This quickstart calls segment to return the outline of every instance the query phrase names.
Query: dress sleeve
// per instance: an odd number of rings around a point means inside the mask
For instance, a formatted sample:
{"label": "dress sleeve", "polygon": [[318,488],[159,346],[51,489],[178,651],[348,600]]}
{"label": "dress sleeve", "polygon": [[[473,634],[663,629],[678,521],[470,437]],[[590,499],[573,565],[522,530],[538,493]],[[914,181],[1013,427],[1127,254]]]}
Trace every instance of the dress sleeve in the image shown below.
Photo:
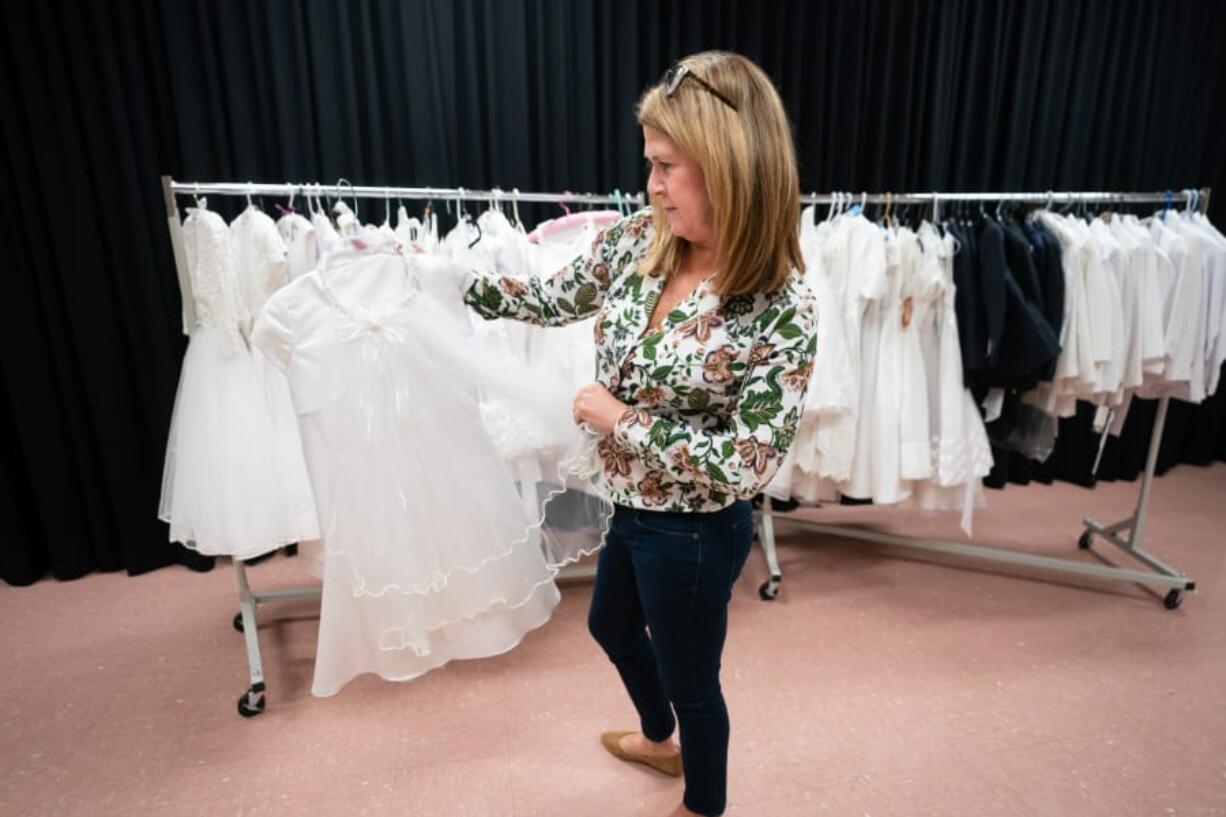
{"label": "dress sleeve", "polygon": [[561,326],[587,318],[599,310],[608,287],[645,248],[651,221],[650,210],[645,209],[622,219],[598,233],[588,250],[551,275],[520,277],[471,267],[464,288],[464,301],[485,319],[510,318],[544,326]]}
{"label": "dress sleeve", "polygon": [[282,298],[274,296],[266,303],[253,327],[250,340],[253,346],[257,347],[281,372],[287,372],[293,348],[293,336],[292,325]]}
{"label": "dress sleeve", "polygon": [[794,438],[810,377],[816,348],[816,310],[812,295],[806,295],[796,304],[785,308],[756,341],[735,408],[724,428],[698,429],[685,421],[662,418],[639,409],[628,409],[613,427],[613,442],[638,453],[649,466],[661,468],[679,482],[706,485],[713,500],[724,502],[729,495],[745,500],[752,497],[771,481]]}

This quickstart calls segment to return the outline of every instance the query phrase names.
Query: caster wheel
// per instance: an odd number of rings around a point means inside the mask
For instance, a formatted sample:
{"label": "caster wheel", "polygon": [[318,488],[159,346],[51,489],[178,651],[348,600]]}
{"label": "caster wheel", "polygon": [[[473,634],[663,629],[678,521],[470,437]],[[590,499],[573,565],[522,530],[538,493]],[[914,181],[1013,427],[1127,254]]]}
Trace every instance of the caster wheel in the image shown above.
{"label": "caster wheel", "polygon": [[242,612],[236,614],[233,620],[233,628],[240,633],[245,632],[244,621],[243,623]]}
{"label": "caster wheel", "polygon": [[1084,550],[1090,548],[1092,541],[1092,533],[1087,530],[1078,538],[1078,548]]}
{"label": "caster wheel", "polygon": [[1171,589],[1164,599],[1164,606],[1170,610],[1175,610],[1181,605],[1183,596],[1182,590],[1178,589]]}
{"label": "caster wheel", "polygon": [[779,580],[773,579],[765,582],[759,587],[759,595],[761,600],[766,601],[771,601],[777,598],[779,591]]}
{"label": "caster wheel", "polygon": [[260,714],[265,710],[265,698],[262,693],[256,698],[254,706],[249,704],[249,696],[252,694],[250,689],[238,698],[237,711],[243,717],[250,718]]}

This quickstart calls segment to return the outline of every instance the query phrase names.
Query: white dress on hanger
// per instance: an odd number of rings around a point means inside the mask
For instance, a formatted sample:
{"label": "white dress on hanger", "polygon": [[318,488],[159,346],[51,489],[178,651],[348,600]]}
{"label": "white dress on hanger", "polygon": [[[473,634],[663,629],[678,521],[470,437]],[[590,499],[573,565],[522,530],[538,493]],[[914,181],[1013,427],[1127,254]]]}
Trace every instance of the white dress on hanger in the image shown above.
{"label": "white dress on hanger", "polygon": [[[238,215],[230,225],[231,245],[237,274],[250,322],[254,322],[268,297],[288,281],[288,249],[274,221],[254,204]],[[250,323],[246,323],[246,333],[249,334]]]}
{"label": "white dress on hanger", "polygon": [[900,478],[905,481],[927,480],[934,475],[930,429],[929,364],[925,354],[922,327],[930,325],[935,305],[943,290],[942,257],[943,246],[934,238],[929,245],[923,244],[918,234],[906,228],[897,231],[907,260],[903,267],[900,310],[897,319],[900,337],[899,381],[901,385],[900,406]]}
{"label": "white dress on hanger", "polygon": [[1164,372],[1165,362],[1163,314],[1164,296],[1157,268],[1156,250],[1148,234],[1137,222],[1135,216],[1124,215],[1115,217],[1110,224],[1118,239],[1129,249],[1137,288],[1137,297],[1140,302],[1142,383],[1154,380]]}
{"label": "white dress on hanger", "polygon": [[397,220],[394,232],[397,241],[407,247],[415,243],[425,249],[424,245],[419,240],[422,236],[422,222],[418,219],[409,217],[407,209],[401,204],[397,210]]}
{"label": "white dress on hanger", "polygon": [[339,249],[341,245],[341,237],[326,212],[320,211],[314,211],[311,217],[311,221],[316,233],[317,260]]}
{"label": "white dress on hanger", "polygon": [[852,409],[856,401],[853,379],[847,376],[829,377],[830,372],[849,373],[853,367],[847,334],[846,304],[849,269],[846,263],[831,263],[828,243],[835,228],[831,221],[814,224],[814,207],[809,207],[802,213],[800,244],[806,267],[805,280],[817,297],[819,312],[818,340],[813,375],[806,397],[805,413],[821,415],[842,414]]}
{"label": "white dress on hanger", "polygon": [[[487,430],[518,480],[526,484],[556,481],[558,463],[581,436],[573,422],[559,424],[533,408],[541,391],[541,382],[526,378],[519,390],[511,392],[483,393],[481,400],[481,412]],[[499,212],[486,211],[476,221],[463,220],[444,238],[440,251],[442,256],[465,268],[491,270],[518,280],[525,280],[534,272],[534,250],[521,230],[512,226]],[[511,321],[488,321],[468,310],[473,332],[472,343],[489,355],[527,365],[529,341],[542,328]],[[538,367],[554,385],[552,398],[558,405],[569,405],[575,393],[553,360],[538,362]]]}
{"label": "white dress on hanger", "polygon": [[288,273],[289,280],[295,280],[315,268],[318,252],[315,228],[307,218],[297,213],[286,213],[276,223],[277,229],[287,249]]}
{"label": "white dress on hanger", "polygon": [[338,200],[332,209],[336,216],[336,231],[342,239],[358,235],[363,228],[356,212],[348,206],[344,200]]}
{"label": "white dress on hanger", "polygon": [[[802,419],[796,439],[779,470],[786,475],[772,484],[768,492],[785,498],[788,494],[806,503],[835,501],[853,478],[859,428],[867,408],[863,395],[873,392],[872,383],[863,383],[865,378],[875,381],[877,348],[879,340],[879,303],[886,290],[887,258],[884,231],[860,214],[837,216],[833,221],[816,226],[812,235],[815,269],[825,278],[830,304],[819,316],[819,326],[829,323],[831,344],[843,347],[831,353],[847,363],[836,379],[815,367],[814,376],[841,381],[836,384],[825,384],[819,392],[819,404],[830,409],[840,405],[843,410],[819,412]],[[867,368],[864,338],[872,334],[871,371]]]}
{"label": "white dress on hanger", "polygon": [[1025,396],[1026,401],[1055,417],[1073,417],[1077,411],[1076,404],[1079,397],[1092,399],[1098,378],[1098,367],[1095,361],[1095,320],[1101,327],[1101,320],[1091,314],[1089,286],[1091,259],[1097,264],[1097,256],[1075,224],[1077,220],[1041,209],[1036,216],[1037,220],[1055,236],[1061,248],[1061,263],[1065,280],[1064,316],[1059,338],[1061,350],[1057,359],[1052,382],[1040,384]]}
{"label": "white dress on hanger", "polygon": [[1191,223],[1199,229],[1208,240],[1205,257],[1206,277],[1206,299],[1209,311],[1209,332],[1206,338],[1206,368],[1207,378],[1206,393],[1211,395],[1216,393],[1223,365],[1226,361],[1226,238],[1202,213],[1195,213],[1190,216]]}
{"label": "white dress on hanger", "polygon": [[[576,390],[593,382],[595,375],[596,346],[594,333],[596,320],[594,316],[560,327],[531,327],[528,342],[529,358],[535,361],[547,361],[557,366],[560,373]],[[529,256],[535,263],[533,274],[543,277],[550,276],[588,250],[602,228],[593,217],[541,236],[536,244],[537,254]]]}
{"label": "white dress on hanger", "polygon": [[[797,498],[810,503],[817,503],[820,499],[811,495],[813,479],[807,474],[817,474],[820,458],[815,437],[818,424],[824,414],[840,414],[850,409],[850,390],[845,387],[847,378],[828,376],[831,371],[848,372],[850,365],[843,342],[842,309],[843,295],[833,280],[825,263],[823,242],[828,239],[832,228],[831,220],[815,223],[815,207],[811,205],[803,210],[800,219],[799,244],[805,267],[805,282],[814,294],[818,309],[817,349],[803,411],[797,426],[796,435],[772,481],[764,489],[764,493],[781,500]],[[848,392],[846,399],[840,401],[839,394]],[[803,497],[796,496],[799,490],[806,491]]]}
{"label": "white dress on hanger", "polygon": [[552,580],[556,572],[542,553],[544,533],[526,510],[512,478],[482,426],[477,391],[505,376],[506,364],[473,350],[466,310],[451,291],[440,297],[429,290],[454,281],[443,258],[393,252],[344,250],[333,254],[312,272],[273,295],[257,324],[253,341],[289,376],[323,528],[322,569],[324,585],[313,693],[330,696],[358,674],[372,672],[390,680],[410,680],[453,659],[493,656],[513,648],[528,631],[546,622],[560,597]]}
{"label": "white dress on hanger", "polygon": [[991,447],[982,418],[971,394],[964,384],[956,310],[952,260],[955,250],[953,236],[940,236],[932,225],[925,223],[919,231],[924,253],[923,288],[935,296],[929,305],[922,305],[915,315],[927,374],[928,419],[931,436],[932,473],[930,478],[917,483],[913,499],[920,507],[927,510],[962,510],[961,526],[969,537],[972,533],[972,510],[983,503],[982,480],[994,466]]}
{"label": "white dress on hanger", "polygon": [[1210,306],[1214,299],[1214,281],[1207,261],[1211,255],[1213,248],[1208,236],[1177,213],[1171,211],[1161,219],[1164,225],[1183,239],[1188,250],[1184,262],[1186,275],[1192,288],[1199,292],[1195,313],[1184,313],[1184,319],[1195,323],[1189,383],[1187,389],[1178,389],[1175,394],[1177,398],[1194,403],[1201,403],[1209,395],[1208,386],[1212,378],[1208,367],[1213,326],[1218,316],[1211,314]]}
{"label": "white dress on hanger", "polygon": [[[230,232],[238,279],[246,300],[246,309],[253,321],[257,319],[269,297],[289,281],[289,259],[286,246],[276,225],[269,216],[256,207],[250,206],[231,223]],[[302,450],[301,435],[285,375],[271,364],[258,347],[250,350],[263,396],[263,402],[274,432],[268,443],[274,450],[279,471],[278,482],[284,495],[294,507],[310,506],[312,518],[315,514],[311,487]],[[250,335],[250,325],[244,328],[244,334]]]}
{"label": "white dress on hanger", "polygon": [[880,296],[869,302],[864,314],[861,335],[859,418],[856,430],[856,444],[851,478],[841,491],[847,496],[882,503],[896,503],[908,497],[910,492],[900,479],[900,429],[902,385],[898,378],[901,352],[901,293],[904,270],[912,262],[910,242],[881,229],[885,250],[885,264],[879,289],[873,290]]}
{"label": "white dress on hanger", "polygon": [[319,529],[310,491],[286,490],[285,481],[293,466],[286,461],[285,435],[274,421],[263,379],[241,332],[250,315],[239,277],[230,230],[218,214],[192,207],[182,227],[184,248],[197,316],[183,362],[168,440],[158,517],[170,524],[170,538],[206,554],[250,558],[284,545],[318,537]]}
{"label": "white dress on hanger", "polygon": [[1190,402],[1199,402],[1203,397],[1203,330],[1201,303],[1204,296],[1204,274],[1197,248],[1176,232],[1159,217],[1154,217],[1149,223],[1152,240],[1160,251],[1159,265],[1167,267],[1165,275],[1170,282],[1170,291],[1165,312],[1167,367],[1163,385],[1142,388],[1143,396],[1152,397],[1168,395]]}

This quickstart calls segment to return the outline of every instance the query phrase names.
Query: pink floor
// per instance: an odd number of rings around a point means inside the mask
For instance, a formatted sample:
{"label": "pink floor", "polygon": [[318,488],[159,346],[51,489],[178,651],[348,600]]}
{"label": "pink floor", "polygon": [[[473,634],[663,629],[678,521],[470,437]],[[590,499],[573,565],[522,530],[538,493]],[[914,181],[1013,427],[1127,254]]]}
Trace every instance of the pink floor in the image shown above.
{"label": "pink floor", "polygon": [[[993,566],[801,532],[780,522],[784,591],[773,604],[756,598],[766,569],[756,550],[735,593],[723,675],[733,723],[729,815],[1226,815],[1226,467],[1184,467],[1156,482],[1151,530],[1153,551],[1197,580],[1200,588],[1172,613],[1146,588]],[[585,632],[590,585],[569,586],[553,620],[507,656],[457,664],[403,685],[363,677],[330,700],[309,695],[316,618],[311,603],[293,602],[262,608],[269,710],[252,720],[238,718],[234,702],[247,683],[244,644],[229,622],[237,608],[233,571],[223,564],[209,575],[171,569],[144,576],[97,575],[75,582],[0,589],[6,667],[0,685],[0,815],[504,815],[553,817],[667,814],[680,800],[680,783],[612,760],[598,744],[599,731],[636,725],[615,674]],[[1120,483],[1088,491],[1067,485],[1014,488],[989,494],[990,508],[977,517],[977,539],[1073,558],[1079,518],[1088,511],[1108,520],[1127,514],[1138,486]],[[875,521],[906,532],[953,536],[954,522],[890,510],[836,509],[820,513],[825,519]],[[262,588],[299,583],[296,560],[280,557],[249,571]],[[1097,552],[1121,565],[1128,560],[1100,544]]]}

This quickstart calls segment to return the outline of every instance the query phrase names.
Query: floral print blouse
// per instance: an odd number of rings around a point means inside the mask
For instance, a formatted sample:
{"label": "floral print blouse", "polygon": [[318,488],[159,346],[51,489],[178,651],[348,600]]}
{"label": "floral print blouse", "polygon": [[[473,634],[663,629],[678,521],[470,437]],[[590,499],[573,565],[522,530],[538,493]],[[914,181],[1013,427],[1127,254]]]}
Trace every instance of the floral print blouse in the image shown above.
{"label": "floral print blouse", "polygon": [[654,230],[650,207],[619,220],[597,235],[590,250],[551,276],[526,279],[473,269],[464,301],[486,319],[511,318],[548,326],[562,325],[595,315],[596,379],[630,407],[596,447],[601,461],[600,486],[611,502],[644,510],[696,512],[714,511],[759,492],[771,480],[795,435],[816,351],[816,309],[814,297],[795,271],[779,291],[722,298],[705,282],[666,316],[656,331],[646,329],[665,278],[636,271]]}

